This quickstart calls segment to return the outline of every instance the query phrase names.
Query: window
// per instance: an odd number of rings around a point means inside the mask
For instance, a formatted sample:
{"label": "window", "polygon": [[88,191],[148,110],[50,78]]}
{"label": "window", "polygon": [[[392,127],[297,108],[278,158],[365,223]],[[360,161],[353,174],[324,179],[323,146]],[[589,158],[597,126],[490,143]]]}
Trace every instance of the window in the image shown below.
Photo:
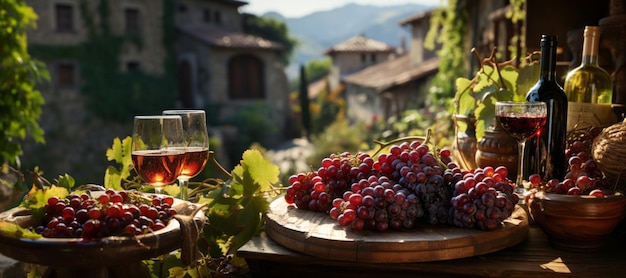
{"label": "window", "polygon": [[74,31],[73,16],[73,9],[72,5],[66,4],[56,4],[55,6],[56,24],[56,28],[57,32],[70,32]]}
{"label": "window", "polygon": [[140,63],[137,61],[130,61],[126,63],[126,71],[129,72],[139,72],[141,67],[140,68]]}
{"label": "window", "polygon": [[219,11],[215,11],[214,16],[214,20],[216,24],[220,24],[222,23],[221,14]]}
{"label": "window", "polygon": [[362,53],[360,56],[361,58],[361,62],[364,63],[367,61],[366,58],[366,54]]}
{"label": "window", "polygon": [[125,30],[127,34],[135,34],[139,33],[140,29],[140,17],[139,10],[135,8],[126,8],[125,11]]}
{"label": "window", "polygon": [[377,59],[376,58],[376,53],[372,53],[370,58],[371,60],[371,62],[375,63]]}
{"label": "window", "polygon": [[203,12],[203,18],[204,22],[211,22],[211,10],[209,9],[204,9]]}
{"label": "window", "polygon": [[69,87],[73,87],[76,85],[75,68],[74,64],[70,63],[58,63],[56,67],[56,82],[58,87],[68,88]]}
{"label": "window", "polygon": [[265,95],[263,66],[260,59],[251,55],[240,55],[234,57],[230,60],[228,65],[229,81],[229,93],[230,99],[263,99]]}

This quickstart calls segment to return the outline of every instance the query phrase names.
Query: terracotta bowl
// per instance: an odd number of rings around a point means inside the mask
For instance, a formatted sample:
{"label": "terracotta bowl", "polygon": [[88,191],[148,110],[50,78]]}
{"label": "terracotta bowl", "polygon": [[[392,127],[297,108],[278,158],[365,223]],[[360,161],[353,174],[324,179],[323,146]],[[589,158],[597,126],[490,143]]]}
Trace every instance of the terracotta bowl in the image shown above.
{"label": "terracotta bowl", "polygon": [[530,213],[533,219],[547,235],[551,245],[558,249],[578,252],[593,251],[601,247],[605,239],[624,217],[626,210],[626,195],[614,195],[602,197],[584,196],[573,196],[569,195],[539,192],[532,196],[528,204]]}
{"label": "terracotta bowl", "polygon": [[[0,253],[17,260],[41,265],[71,267],[95,267],[124,264],[150,259],[180,248],[184,236],[179,222],[172,219],[165,228],[146,235],[140,235],[135,238],[124,236],[110,236],[98,240],[86,241],[76,238],[50,238],[32,239],[11,237],[0,234]],[[14,222],[23,227],[29,227],[33,225],[33,218],[30,211],[22,208],[16,208],[0,213],[0,219]],[[173,206],[178,212],[193,208],[193,204],[179,199],[175,199]],[[203,210],[199,210],[193,217],[194,221],[201,227],[206,220]],[[98,196],[99,192],[92,192],[93,196]]]}

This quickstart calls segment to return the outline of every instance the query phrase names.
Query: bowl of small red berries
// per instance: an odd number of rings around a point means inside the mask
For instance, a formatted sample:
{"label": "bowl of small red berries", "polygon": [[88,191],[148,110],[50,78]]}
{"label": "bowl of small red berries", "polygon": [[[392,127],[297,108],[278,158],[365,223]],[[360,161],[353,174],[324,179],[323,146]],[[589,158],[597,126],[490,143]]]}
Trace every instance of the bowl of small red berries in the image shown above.
{"label": "bowl of small red berries", "polygon": [[593,159],[581,160],[579,156],[572,156],[569,160],[569,171],[562,180],[552,179],[544,182],[538,174],[529,175],[529,180],[531,188],[526,196],[526,201],[533,220],[546,234],[551,245],[558,249],[577,252],[583,252],[594,251],[600,248],[606,239],[613,231],[626,214],[626,196],[615,190],[605,181],[597,168]]}

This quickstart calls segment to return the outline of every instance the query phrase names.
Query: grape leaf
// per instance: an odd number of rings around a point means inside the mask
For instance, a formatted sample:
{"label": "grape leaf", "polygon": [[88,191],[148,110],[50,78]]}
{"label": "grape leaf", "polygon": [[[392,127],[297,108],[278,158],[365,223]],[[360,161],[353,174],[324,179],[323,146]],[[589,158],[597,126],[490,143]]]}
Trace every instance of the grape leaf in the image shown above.
{"label": "grape leaf", "polygon": [[104,187],[116,190],[123,190],[122,184],[122,180],[128,178],[133,168],[131,152],[132,138],[128,136],[121,140],[118,136],[113,140],[113,144],[111,148],[107,149],[106,156],[108,161],[114,161],[120,165],[120,170],[112,166],[106,168],[104,180]]}
{"label": "grape leaf", "polygon": [[43,208],[48,201],[48,198],[55,196],[62,198],[66,197],[69,191],[65,188],[52,185],[49,188],[40,189],[34,186],[31,189],[26,195],[20,206],[25,208],[32,209],[36,209]]}
{"label": "grape leaf", "polygon": [[15,223],[4,221],[0,221],[0,234],[7,237],[17,238],[38,239],[43,236],[30,230],[22,227]]}
{"label": "grape leaf", "polygon": [[[212,255],[219,256],[224,255],[242,246],[259,231],[263,221],[263,214],[269,206],[269,201],[263,193],[269,191],[273,188],[272,184],[278,182],[279,168],[265,158],[258,150],[247,150],[243,154],[239,165],[235,167],[231,173],[232,179],[221,187],[207,193],[206,198],[202,197],[197,201],[201,203],[207,203],[209,208],[207,213],[210,223],[203,230],[203,235],[213,245],[209,249]],[[219,250],[222,254],[213,254]]]}
{"label": "grape leaf", "polygon": [[476,104],[476,100],[473,95],[473,92],[471,88],[472,84],[472,81],[466,78],[456,78],[456,84],[457,92],[455,97],[457,105],[457,114],[467,115],[475,110]]}
{"label": "grape leaf", "polygon": [[525,100],[526,93],[534,86],[539,78],[540,66],[539,62],[533,62],[526,65],[521,66],[519,70],[519,76],[517,80],[517,86],[518,94],[515,95],[518,101]]}
{"label": "grape leaf", "polygon": [[122,177],[120,171],[116,168],[112,166],[108,166],[105,172],[104,181],[104,185],[106,188],[110,188],[116,190],[121,190],[123,189],[121,185]]}
{"label": "grape leaf", "polygon": [[491,88],[496,84],[493,84],[499,82],[499,78],[497,73],[496,73],[494,68],[488,65],[483,65],[483,69],[478,75],[478,81],[474,87],[474,89],[473,89],[475,93],[488,91],[492,90]]}
{"label": "grape leaf", "polygon": [[71,176],[67,174],[63,175],[58,177],[57,186],[63,187],[67,189],[69,192],[75,185],[75,179]]}
{"label": "grape leaf", "polygon": [[[259,192],[265,192],[272,189],[272,184],[278,182],[279,168],[264,157],[263,156],[260,151],[253,149],[249,149],[244,152],[240,164],[233,169],[232,173],[233,179],[241,183],[244,189],[244,196],[249,196]],[[247,172],[249,176],[243,174]]]}
{"label": "grape leaf", "polygon": [[39,189],[37,186],[32,186],[31,190],[25,195],[23,200],[19,206],[32,210],[33,217],[37,219],[41,219],[45,213],[44,208],[48,201],[49,197],[56,196],[62,198],[66,197],[70,193],[67,189],[63,187],[59,187],[52,185],[43,189]]}
{"label": "grape leaf", "polygon": [[507,91],[511,93],[511,95],[506,95],[501,98],[500,94],[497,95],[499,101],[508,100],[514,100],[514,95],[517,91],[517,82],[519,74],[517,70],[512,65],[508,65],[500,69],[500,73],[502,77],[502,82],[504,82]]}
{"label": "grape leaf", "polygon": [[476,127],[476,138],[482,138],[486,129],[492,125],[495,119],[495,102],[497,101],[493,93],[485,96],[485,97],[476,110],[476,120],[477,118]]}

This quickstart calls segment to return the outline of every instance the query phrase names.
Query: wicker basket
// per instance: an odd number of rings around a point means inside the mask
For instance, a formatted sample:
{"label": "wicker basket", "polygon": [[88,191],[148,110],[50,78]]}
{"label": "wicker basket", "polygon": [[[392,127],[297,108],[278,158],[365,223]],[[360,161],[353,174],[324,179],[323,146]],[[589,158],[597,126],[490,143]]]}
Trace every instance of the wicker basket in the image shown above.
{"label": "wicker basket", "polygon": [[600,169],[604,174],[607,181],[616,185],[617,189],[624,190],[626,187],[626,120],[623,121],[605,128],[595,139],[592,148],[592,154]]}

